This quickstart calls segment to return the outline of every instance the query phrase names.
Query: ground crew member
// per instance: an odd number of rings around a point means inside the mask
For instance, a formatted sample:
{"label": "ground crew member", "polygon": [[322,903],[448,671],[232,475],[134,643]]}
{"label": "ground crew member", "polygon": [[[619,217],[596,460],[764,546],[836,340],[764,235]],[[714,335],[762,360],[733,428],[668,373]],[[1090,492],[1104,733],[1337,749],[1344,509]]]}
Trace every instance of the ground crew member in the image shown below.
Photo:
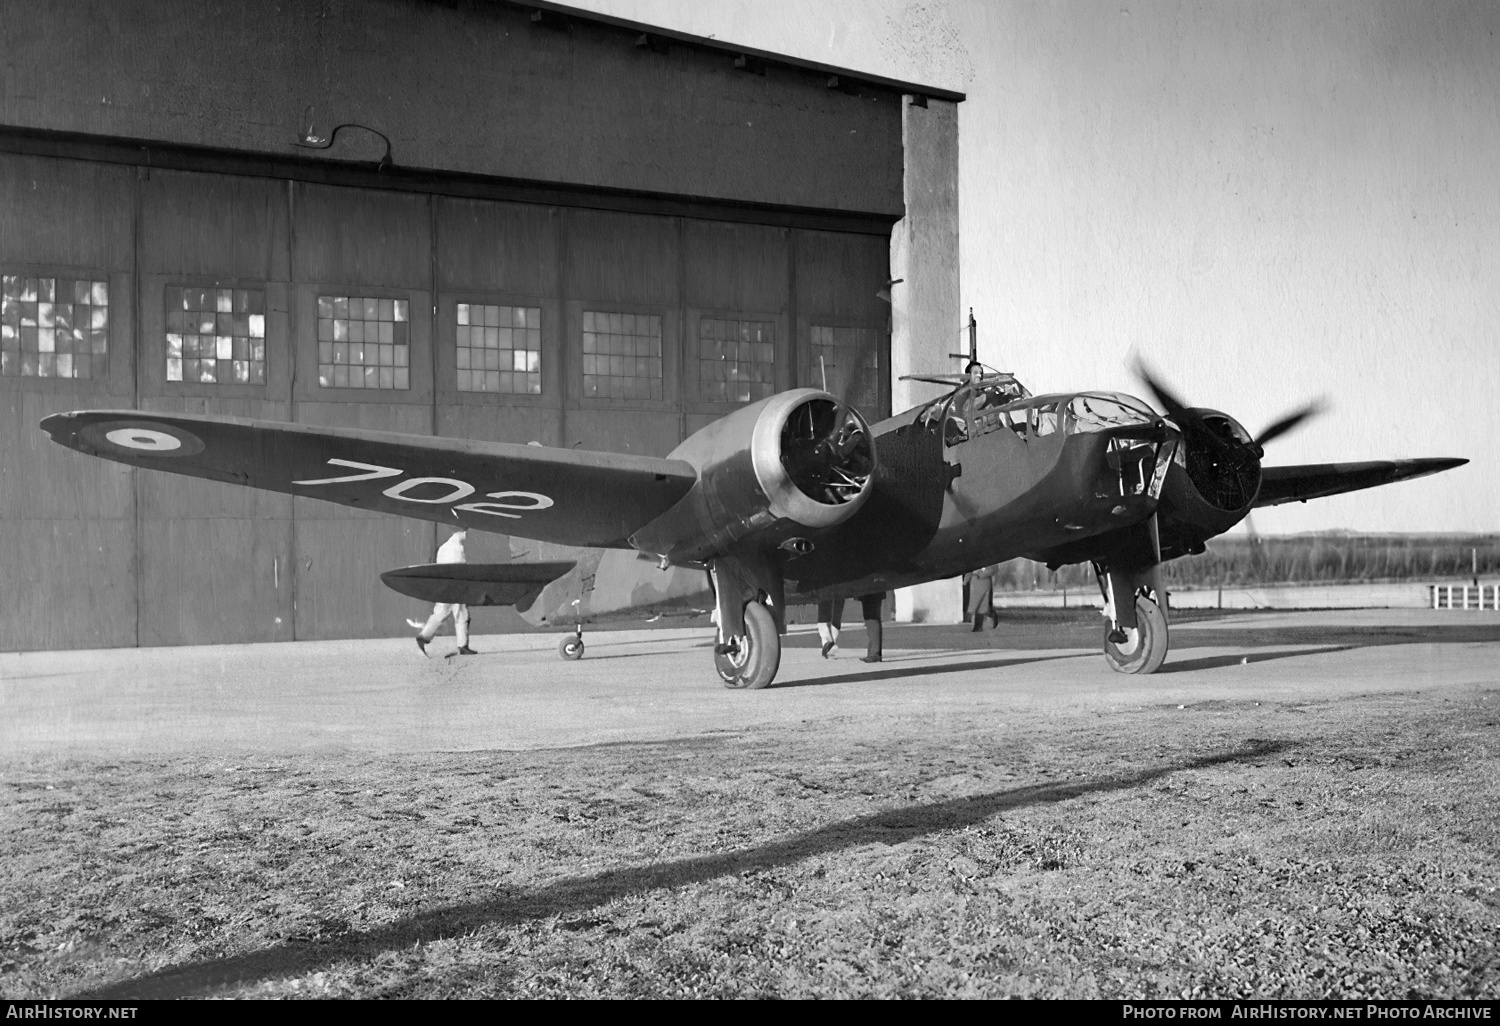
{"label": "ground crew member", "polygon": [[861,661],[868,663],[881,663],[883,656],[882,617],[882,605],[885,596],[883,592],[875,592],[860,597],[867,638],[867,654]]}
{"label": "ground crew member", "polygon": [[[463,655],[477,654],[469,645],[469,613],[466,605],[458,603],[435,603],[432,614],[417,636],[416,643],[425,656],[427,643],[432,640],[443,621],[451,615],[454,621],[455,633],[458,646],[456,654]],[[437,550],[436,563],[466,563],[465,541],[466,529],[460,528]]]}
{"label": "ground crew member", "polygon": [[968,585],[968,595],[967,612],[972,621],[972,632],[983,631],[983,621],[988,616],[991,620],[992,626],[998,626],[999,616],[993,605],[993,579],[999,569],[999,563],[964,575],[965,581]]}
{"label": "ground crew member", "polygon": [[[862,614],[866,630],[867,653],[860,661],[868,663],[881,662],[883,657],[881,610],[884,598],[883,591],[860,596]],[[841,627],[843,599],[822,602],[818,604],[818,628],[824,658],[836,657],[837,642]]]}
{"label": "ground crew member", "polygon": [[821,652],[823,659],[836,657],[838,649],[837,642],[841,627],[841,618],[844,599],[822,601],[818,603],[818,631],[821,643]]}

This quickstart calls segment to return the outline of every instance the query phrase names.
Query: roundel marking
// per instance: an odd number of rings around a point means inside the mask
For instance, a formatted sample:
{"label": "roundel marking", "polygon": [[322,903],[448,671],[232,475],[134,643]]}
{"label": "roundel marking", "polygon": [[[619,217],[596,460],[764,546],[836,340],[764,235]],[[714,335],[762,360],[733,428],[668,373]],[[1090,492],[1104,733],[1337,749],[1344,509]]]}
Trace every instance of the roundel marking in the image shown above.
{"label": "roundel marking", "polygon": [[165,452],[180,449],[183,441],[174,436],[157,430],[141,428],[117,428],[106,433],[105,438],[119,446],[152,452]]}
{"label": "roundel marking", "polygon": [[78,433],[83,440],[92,444],[102,455],[183,457],[196,455],[204,451],[205,443],[192,432],[171,423],[112,420],[85,425]]}

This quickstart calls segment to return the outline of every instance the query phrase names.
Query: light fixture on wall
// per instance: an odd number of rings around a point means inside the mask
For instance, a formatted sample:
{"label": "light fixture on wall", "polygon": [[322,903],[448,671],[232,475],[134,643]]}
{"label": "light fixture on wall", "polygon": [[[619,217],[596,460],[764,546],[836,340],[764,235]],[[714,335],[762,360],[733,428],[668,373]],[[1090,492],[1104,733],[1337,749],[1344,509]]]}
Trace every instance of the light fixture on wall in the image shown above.
{"label": "light fixture on wall", "polygon": [[876,293],[876,298],[888,303],[892,302],[891,286],[904,282],[904,279],[889,279],[885,286]]}
{"label": "light fixture on wall", "polygon": [[369,132],[378,137],[385,143],[385,152],[377,164],[377,171],[392,166],[391,147],[390,140],[381,132],[368,126],[356,123],[345,123],[337,125],[325,136],[316,134],[310,121],[308,127],[300,137],[293,141],[292,145],[302,148],[324,150],[331,148],[339,131],[346,128],[357,128]]}

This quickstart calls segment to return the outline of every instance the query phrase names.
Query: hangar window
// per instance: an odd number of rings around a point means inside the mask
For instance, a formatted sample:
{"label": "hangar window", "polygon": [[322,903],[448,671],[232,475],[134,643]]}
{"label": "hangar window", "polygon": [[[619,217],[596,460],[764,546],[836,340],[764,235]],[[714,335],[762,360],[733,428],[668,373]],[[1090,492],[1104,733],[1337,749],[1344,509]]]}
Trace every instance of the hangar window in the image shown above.
{"label": "hangar window", "polygon": [[828,390],[858,407],[873,408],[879,403],[879,370],[878,331],[870,328],[818,325],[812,325],[810,335],[810,382],[821,387],[826,380]]}
{"label": "hangar window", "polygon": [[186,286],[168,286],[164,289],[166,337],[166,380],[173,382],[264,385],[266,378],[264,289],[252,288],[205,288]]}
{"label": "hangar window", "polygon": [[318,313],[319,383],[321,387],[381,389],[409,389],[409,301],[404,299],[319,295],[317,301]]}
{"label": "hangar window", "polygon": [[457,390],[462,391],[522,394],[541,394],[541,312],[539,308],[469,303],[458,303],[456,335]]}
{"label": "hangar window", "polygon": [[592,398],[663,399],[662,342],[661,316],[653,315],[584,310],[583,315],[583,395]]}
{"label": "hangar window", "polygon": [[775,353],[773,322],[701,317],[700,321],[699,360],[700,397],[707,401],[749,402],[769,397],[774,390]]}
{"label": "hangar window", "polygon": [[75,278],[0,275],[0,376],[86,379],[106,376],[109,297],[107,281]]}

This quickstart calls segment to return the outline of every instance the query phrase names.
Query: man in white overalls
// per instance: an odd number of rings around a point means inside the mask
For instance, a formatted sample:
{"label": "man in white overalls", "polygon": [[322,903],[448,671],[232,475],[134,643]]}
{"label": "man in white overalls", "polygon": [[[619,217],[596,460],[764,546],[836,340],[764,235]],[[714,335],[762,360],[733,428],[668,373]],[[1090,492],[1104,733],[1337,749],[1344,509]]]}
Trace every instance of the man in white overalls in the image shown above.
{"label": "man in white overalls", "polygon": [[[426,647],[442,623],[449,615],[453,616],[458,647],[456,654],[463,655],[478,654],[469,647],[469,613],[466,605],[458,603],[435,603],[433,612],[415,639],[419,649],[426,655]],[[465,543],[466,529],[460,528],[437,551],[436,562],[440,564],[449,563],[466,563]]]}

